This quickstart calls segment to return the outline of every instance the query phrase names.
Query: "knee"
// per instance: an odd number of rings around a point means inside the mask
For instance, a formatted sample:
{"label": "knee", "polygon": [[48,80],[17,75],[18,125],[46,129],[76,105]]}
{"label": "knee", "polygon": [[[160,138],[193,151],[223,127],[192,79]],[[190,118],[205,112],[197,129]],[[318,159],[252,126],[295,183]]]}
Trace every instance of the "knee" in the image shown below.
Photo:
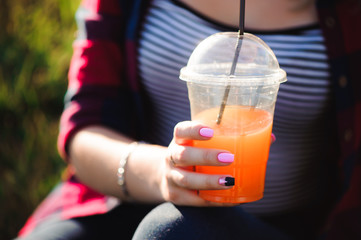
{"label": "knee", "polygon": [[290,239],[277,229],[276,229],[262,222],[256,218],[242,211],[240,207],[219,208],[178,207],[170,203],[165,203],[158,206],[145,216],[139,225],[133,237],[133,240],[140,240],[149,239],[164,240],[162,239],[173,240],[183,239],[191,240],[208,239],[206,240],[219,239],[236,239],[242,236],[242,239]]}
{"label": "knee", "polygon": [[[133,237],[134,240],[142,239],[177,239],[170,236],[174,235],[175,226],[179,225],[182,221],[182,214],[173,204],[169,203],[165,203],[160,205],[155,208],[149,213],[146,216],[141,222],[138,227]],[[176,234],[180,238],[184,239],[183,237]]]}
{"label": "knee", "polygon": [[227,218],[227,212],[232,212],[233,215],[235,209],[231,209],[217,208],[182,207],[176,206],[170,203],[165,203],[158,206],[149,213],[146,216],[139,225],[133,237],[133,240],[154,239],[160,240],[163,239],[172,240],[185,239],[189,240],[210,239],[219,239],[229,233],[228,224],[219,225],[219,219],[222,223],[225,220],[219,218]]}

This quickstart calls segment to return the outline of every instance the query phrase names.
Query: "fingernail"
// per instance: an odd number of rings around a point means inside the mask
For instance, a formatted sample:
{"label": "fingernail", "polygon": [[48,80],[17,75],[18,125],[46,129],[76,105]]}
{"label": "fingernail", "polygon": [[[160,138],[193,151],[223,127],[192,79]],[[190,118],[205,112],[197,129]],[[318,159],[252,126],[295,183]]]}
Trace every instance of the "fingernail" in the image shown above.
{"label": "fingernail", "polygon": [[232,177],[224,177],[219,179],[219,184],[225,186],[234,186],[235,184],[235,179]]}
{"label": "fingernail", "polygon": [[220,162],[225,163],[230,163],[234,161],[234,155],[230,153],[219,153],[217,157]]}
{"label": "fingernail", "polygon": [[213,137],[214,131],[212,129],[208,128],[201,128],[199,132],[200,135],[204,137]]}
{"label": "fingernail", "polygon": [[276,137],[272,132],[271,137],[271,141],[272,143],[276,141]]}

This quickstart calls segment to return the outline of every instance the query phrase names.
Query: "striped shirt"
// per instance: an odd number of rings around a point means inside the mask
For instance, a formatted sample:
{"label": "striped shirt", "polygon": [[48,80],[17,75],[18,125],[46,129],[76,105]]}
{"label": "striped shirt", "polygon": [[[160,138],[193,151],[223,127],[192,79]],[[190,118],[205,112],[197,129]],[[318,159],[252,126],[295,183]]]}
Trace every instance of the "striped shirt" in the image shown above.
{"label": "striped shirt", "polygon": [[[288,74],[288,81],[281,85],[276,106],[273,131],[277,137],[277,141],[271,148],[267,169],[264,198],[260,201],[242,205],[245,209],[255,214],[281,213],[291,209],[296,209],[308,204],[318,198],[321,183],[319,177],[322,172],[323,150],[326,146],[324,139],[329,139],[329,132],[325,123],[329,117],[330,111],[332,90],[325,46],[321,31],[316,25],[301,28],[274,32],[260,32],[250,31],[265,41],[274,51],[280,65]],[[236,31],[236,29],[218,24],[196,13],[180,3],[169,0],[155,0],[152,4],[144,23],[140,39],[140,46],[138,54],[140,76],[152,103],[155,118],[151,134],[155,143],[163,145],[168,145],[172,138],[174,126],[177,122],[190,119],[190,111],[186,83],[179,79],[179,69],[187,64],[187,60],[198,43],[210,35],[222,31]]]}

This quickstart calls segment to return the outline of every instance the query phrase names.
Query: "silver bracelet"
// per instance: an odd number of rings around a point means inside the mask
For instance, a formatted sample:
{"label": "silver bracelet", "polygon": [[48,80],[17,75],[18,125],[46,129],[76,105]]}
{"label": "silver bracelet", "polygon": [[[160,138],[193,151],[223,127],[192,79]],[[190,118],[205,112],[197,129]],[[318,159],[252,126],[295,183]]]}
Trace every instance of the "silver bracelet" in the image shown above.
{"label": "silver bracelet", "polygon": [[127,147],[119,162],[119,167],[117,173],[117,177],[118,177],[117,181],[118,185],[119,185],[124,197],[125,197],[125,200],[131,200],[131,197],[127,189],[125,181],[125,168],[128,160],[131,154],[135,149],[138,145],[138,142],[131,142]]}

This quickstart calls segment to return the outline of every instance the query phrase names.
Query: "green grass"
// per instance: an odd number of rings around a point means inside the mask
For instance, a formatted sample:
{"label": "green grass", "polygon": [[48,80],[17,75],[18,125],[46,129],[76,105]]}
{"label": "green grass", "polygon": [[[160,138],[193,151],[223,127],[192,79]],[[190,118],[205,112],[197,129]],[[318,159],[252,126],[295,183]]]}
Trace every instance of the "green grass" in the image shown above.
{"label": "green grass", "polygon": [[56,140],[58,132],[59,117],[63,108],[63,99],[67,85],[67,73],[72,52],[72,44],[76,30],[74,14],[80,0],[3,0],[0,9],[0,239],[9,239],[14,238],[19,230],[33,210],[59,180],[65,165],[59,156],[56,147]]}

